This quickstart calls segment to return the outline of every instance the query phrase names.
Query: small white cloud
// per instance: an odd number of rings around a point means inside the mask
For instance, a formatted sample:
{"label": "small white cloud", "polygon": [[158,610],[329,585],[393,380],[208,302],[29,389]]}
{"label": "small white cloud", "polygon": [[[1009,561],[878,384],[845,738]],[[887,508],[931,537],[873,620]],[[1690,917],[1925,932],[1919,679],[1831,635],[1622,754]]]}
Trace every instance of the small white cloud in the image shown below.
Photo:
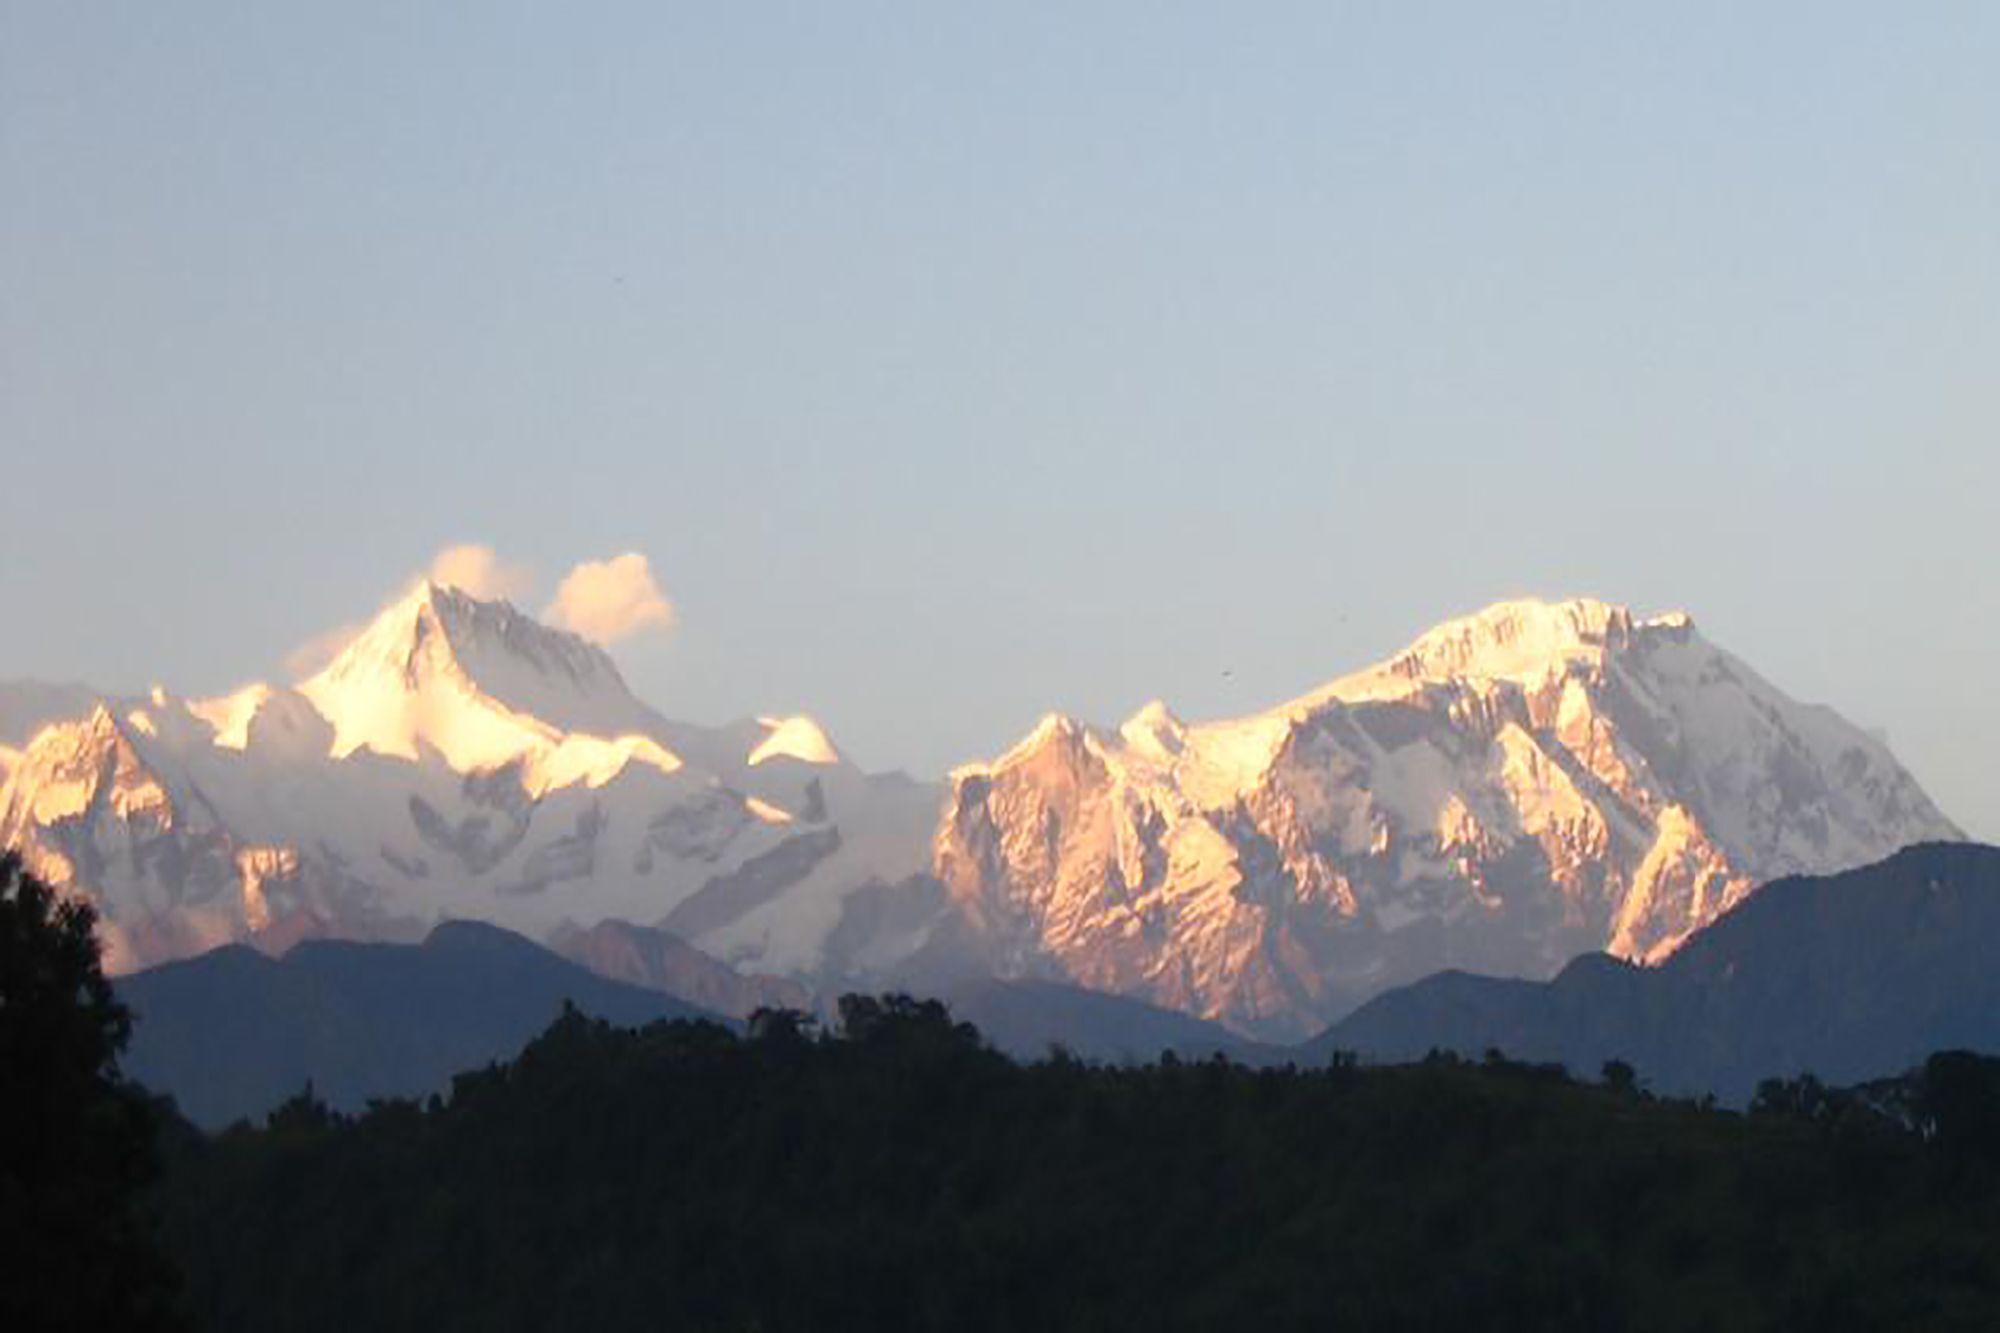
{"label": "small white cloud", "polygon": [[503,562],[492,547],[481,544],[460,544],[443,549],[432,560],[428,570],[429,577],[436,583],[456,587],[481,600],[525,598],[533,589],[535,581],[532,571],[524,565]]}
{"label": "small white cloud", "polygon": [[599,643],[607,645],[648,629],[663,629],[673,624],[673,608],[653,576],[646,556],[632,551],[607,560],[579,562],[563,579],[543,616],[551,623]]}

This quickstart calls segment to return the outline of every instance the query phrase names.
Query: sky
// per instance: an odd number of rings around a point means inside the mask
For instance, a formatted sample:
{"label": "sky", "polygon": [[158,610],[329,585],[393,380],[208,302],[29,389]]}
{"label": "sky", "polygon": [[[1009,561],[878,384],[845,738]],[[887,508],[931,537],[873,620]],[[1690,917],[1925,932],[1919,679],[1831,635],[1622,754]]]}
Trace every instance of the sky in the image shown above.
{"label": "sky", "polygon": [[[1784,689],[1880,730],[1952,817],[2000,839],[2000,7],[1970,4],[1175,4],[62,4],[0,3],[0,674],[199,694],[276,676],[452,547],[485,548],[520,605],[599,626],[638,693],[670,715],[696,721],[810,710],[863,765],[931,774],[1001,749],[1054,708],[1111,723],[1157,695],[1190,720],[1253,712],[1388,654],[1434,622],[1507,596],[1592,594],[1648,611],[1677,608]],[[571,603],[639,571],[623,612]]]}

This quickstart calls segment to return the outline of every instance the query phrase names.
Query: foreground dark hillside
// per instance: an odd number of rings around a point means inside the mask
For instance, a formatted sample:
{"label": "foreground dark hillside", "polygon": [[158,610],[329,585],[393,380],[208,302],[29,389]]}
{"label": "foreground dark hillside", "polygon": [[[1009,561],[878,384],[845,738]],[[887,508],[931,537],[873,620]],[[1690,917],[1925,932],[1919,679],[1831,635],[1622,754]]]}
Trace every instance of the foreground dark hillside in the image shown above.
{"label": "foreground dark hillside", "polygon": [[970,1329],[1991,1327],[2000,1314],[1999,1066],[1967,1056],[1934,1059],[1923,1076],[1857,1094],[1828,1094],[1809,1082],[1766,1088],[1760,1113],[1741,1117],[1502,1061],[1255,1071],[1216,1062],[1132,1068],[1010,1064],[933,1004],[849,1000],[843,1037],[819,1040],[767,1018],[745,1039],[713,1025],[668,1022],[624,1032],[571,1012],[509,1064],[459,1078],[448,1101],[385,1105],[351,1121],[299,1100],[263,1128],[176,1143],[162,1210],[199,1321],[212,1329]]}

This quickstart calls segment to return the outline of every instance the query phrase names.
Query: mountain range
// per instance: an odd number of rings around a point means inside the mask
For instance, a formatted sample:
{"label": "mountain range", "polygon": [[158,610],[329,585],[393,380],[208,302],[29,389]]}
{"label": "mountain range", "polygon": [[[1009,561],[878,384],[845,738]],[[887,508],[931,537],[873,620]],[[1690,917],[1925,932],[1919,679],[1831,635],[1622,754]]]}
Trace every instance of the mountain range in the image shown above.
{"label": "mountain range", "polygon": [[1824,708],[1796,703],[1702,636],[1684,614],[1642,619],[1617,606],[1581,600],[1506,603],[1436,629],[1390,660],[1251,718],[1189,727],[1155,702],[1112,731],[1053,715],[1005,756],[953,773],[936,845],[935,872],[1003,974],[1049,973],[1216,1019],[1263,1037],[1302,1038],[1374,994],[1446,968],[1545,978],[1583,951],[1657,962],[1767,879],[1872,862],[1911,842],[1960,836],[1882,744]]}
{"label": "mountain range", "polygon": [[604,650],[498,603],[425,580],[384,610],[327,668],[292,687],[257,684],[221,698],[111,698],[75,687],[0,686],[0,844],[20,849],[32,871],[99,904],[110,969],[122,973],[236,942],[277,954],[309,938],[415,943],[445,920],[491,921],[633,981],[661,968],[707,973],[716,1004],[741,1011],[746,998],[905,984],[943,993],[991,980],[1119,994],[1271,1042],[1309,1037],[1371,997],[1448,967],[1540,980],[1586,952],[1658,964],[1766,880],[1839,871],[1958,834],[1881,742],[1823,708],[1792,701],[1678,615],[1647,617],[1593,600],[1507,602],[1437,628],[1394,657],[1250,718],[1186,725],[1162,702],[1109,729],[1055,714],[999,758],[957,768],[942,785],[860,771],[809,716],[766,717],[712,728],[672,720],[637,700]]}
{"label": "mountain range", "polygon": [[825,956],[850,890],[922,872],[936,791],[901,776],[868,776],[846,762],[810,717],[763,718],[712,729],[669,721],[638,701],[602,649],[515,611],[427,581],[384,610],[328,667],[293,688],[256,684],[223,698],[96,699],[81,716],[47,724],[22,746],[0,798],[0,843],[19,848],[36,874],[90,894],[101,908],[109,968],[123,972],[237,940],[275,951],[305,937],[416,941],[441,919],[487,920],[536,937],[613,918],[661,925],[735,961],[797,975],[873,961]]}

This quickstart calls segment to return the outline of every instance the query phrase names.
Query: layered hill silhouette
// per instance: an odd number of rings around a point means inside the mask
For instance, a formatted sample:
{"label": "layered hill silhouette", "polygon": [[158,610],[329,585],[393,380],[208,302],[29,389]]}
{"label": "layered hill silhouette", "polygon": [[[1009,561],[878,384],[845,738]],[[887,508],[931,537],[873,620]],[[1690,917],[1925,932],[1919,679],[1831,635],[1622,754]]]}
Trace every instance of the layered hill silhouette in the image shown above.
{"label": "layered hill silhouette", "polygon": [[[171,1095],[191,1121],[211,1128],[262,1115],[307,1088],[335,1110],[358,1111],[371,1099],[422,1097],[446,1089],[454,1075],[512,1057],[567,1006],[622,1027],[660,1019],[699,1018],[736,1026],[759,1007],[808,1010],[811,999],[802,988],[739,974],[666,934],[624,926],[565,936],[569,958],[497,926],[449,921],[418,945],[306,940],[278,959],[236,944],[120,979],[116,989],[138,1019],[125,1070],[148,1088]],[[1081,1059],[1126,1063],[1148,1062],[1169,1051],[1191,1061],[1222,1054],[1242,1062],[1267,1062],[1283,1053],[1248,1043],[1219,1026],[1127,999],[1049,983],[986,981],[959,985],[947,997],[955,1015],[974,1023],[999,1052],[1027,1062],[1060,1049]],[[604,967],[630,964],[628,980],[601,974]]]}
{"label": "layered hill silhouette", "polygon": [[277,960],[237,944],[121,979],[116,990],[137,1018],[124,1070],[150,1089],[171,1095],[186,1116],[206,1128],[260,1115],[307,1087],[333,1108],[358,1110],[373,1098],[416,1097],[448,1089],[452,1075],[512,1057],[570,1004],[585,1013],[626,1027],[676,1018],[722,1018],[663,993],[601,977],[515,934],[477,922],[450,922],[436,928],[420,946],[307,940]]}
{"label": "layered hill silhouette", "polygon": [[1475,1056],[1493,1048],[1519,1059],[1559,1062],[1589,1074],[1614,1057],[1632,1064],[1656,1091],[1746,1100],[1761,1079],[1809,1073],[1837,1085],[1894,1075],[1947,1048],[2000,1053],[2000,969],[1993,960],[2000,937],[2000,848],[1968,844],[1928,844],[1908,848],[1873,866],[1827,877],[1786,877],[1763,886],[1657,966],[1641,968],[1601,954],[1577,958],[1553,980],[1541,983],[1447,972],[1374,999],[1304,1048],[1313,1060],[1344,1049],[1378,1061],[1416,1060],[1435,1048]]}
{"label": "layered hill silhouette", "polygon": [[[1655,1092],[1745,1102],[1762,1079],[1807,1074],[1848,1085],[1906,1072],[1940,1049],[2000,1053],[2000,972],[1990,961],[2000,933],[2000,849],[1970,844],[1926,844],[1841,876],[1778,879],[1749,897],[1661,964],[1647,967],[1587,954],[1545,984],[1448,972],[1375,999],[1313,1040],[1291,1048],[1253,1044],[1219,1026],[1133,1000],[1048,982],[980,980],[933,991],[999,1051],[1026,1062],[1060,1049],[1089,1061],[1144,1064],[1169,1051],[1182,1058],[1319,1067],[1346,1051],[1380,1064],[1420,1060],[1432,1051],[1558,1063],[1589,1077],[1612,1059],[1628,1061]],[[609,979],[501,928],[461,922],[439,926],[421,946],[307,941],[277,961],[238,945],[122,979],[118,989],[139,1017],[127,1070],[206,1126],[262,1113],[311,1084],[334,1107],[355,1109],[372,1097],[420,1096],[447,1086],[452,1074],[510,1057],[568,1003],[621,1026],[692,1015],[733,1021],[657,987],[689,973],[655,972],[645,986]],[[719,986],[722,964],[700,959],[701,995],[740,1016],[747,1000],[789,1006],[800,994],[749,978]]]}

